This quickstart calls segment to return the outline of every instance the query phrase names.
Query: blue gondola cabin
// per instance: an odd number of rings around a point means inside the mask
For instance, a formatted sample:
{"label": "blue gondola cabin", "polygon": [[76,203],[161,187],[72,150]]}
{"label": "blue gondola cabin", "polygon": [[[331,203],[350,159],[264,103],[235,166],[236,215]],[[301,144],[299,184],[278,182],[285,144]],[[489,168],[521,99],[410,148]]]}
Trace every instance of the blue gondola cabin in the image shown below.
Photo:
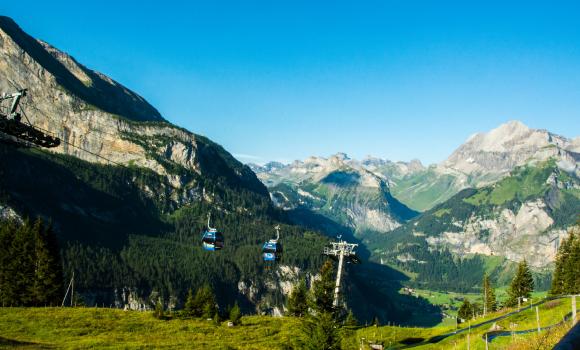
{"label": "blue gondola cabin", "polygon": [[271,241],[265,243],[263,246],[262,252],[263,258],[264,261],[269,262],[279,261],[281,257],[282,253],[282,247],[280,243],[279,243],[275,240],[269,240]]}
{"label": "blue gondola cabin", "polygon": [[222,249],[224,246],[224,237],[222,233],[212,228],[204,232],[202,240],[203,248],[208,251],[214,251]]}

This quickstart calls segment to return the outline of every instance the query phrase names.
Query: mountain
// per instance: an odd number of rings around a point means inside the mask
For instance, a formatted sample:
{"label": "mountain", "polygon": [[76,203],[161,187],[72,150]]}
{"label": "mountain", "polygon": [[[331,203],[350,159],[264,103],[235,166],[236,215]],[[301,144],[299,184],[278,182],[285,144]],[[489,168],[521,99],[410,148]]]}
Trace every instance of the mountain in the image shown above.
{"label": "mountain", "polygon": [[[0,89],[5,92],[15,90],[16,86],[28,88],[30,99],[25,108],[28,117],[33,124],[61,138],[63,145],[54,151],[96,163],[121,164],[147,168],[167,178],[173,187],[182,188],[191,183],[190,171],[204,176],[224,177],[232,184],[236,183],[254,192],[265,194],[265,189],[247,166],[242,165],[221,147],[203,136],[196,135],[166,122],[158,111],[137,94],[102,74],[91,70],[81,65],[68,55],[41,41],[32,38],[18,27],[10,18],[0,16],[0,45],[3,54],[0,58]],[[188,198],[175,198],[176,202],[187,202]]]}
{"label": "mountain", "polygon": [[389,179],[393,195],[402,202],[415,210],[424,211],[450,198],[461,190],[470,187],[480,187],[494,182],[504,177],[516,167],[535,161],[543,161],[553,157],[562,162],[562,166],[575,169],[576,175],[580,170],[578,163],[580,157],[579,138],[571,140],[544,130],[533,129],[529,128],[519,121],[510,121],[488,132],[475,134],[470,137],[443,162],[426,167],[414,167],[409,171],[393,171],[392,162],[384,161],[385,166],[373,166],[368,169]]}
{"label": "mountain", "polygon": [[[156,109],[136,93],[100,73],[90,70],[65,53],[28,35],[7,17],[0,17],[0,91],[11,92],[21,87],[30,89],[21,104],[28,120],[35,126],[62,139],[61,146],[48,150],[32,147],[0,133],[0,219],[22,220],[39,217],[51,224],[58,238],[66,281],[75,276],[75,291],[85,305],[112,305],[136,309],[151,308],[161,296],[167,308],[181,307],[188,290],[208,284],[212,287],[222,308],[238,303],[246,313],[281,314],[288,293],[301,278],[311,282],[325,258],[321,253],[330,240],[319,231],[295,225],[294,217],[274,205],[267,189],[249,167],[240,163],[217,143],[167,122]],[[424,300],[398,294],[404,275],[385,266],[366,261],[360,266],[346,265],[344,273],[345,301],[361,321],[378,316],[381,320],[412,323],[414,313],[429,311],[421,320],[436,324],[440,319],[439,311]],[[218,252],[206,252],[201,249],[201,235],[211,211],[213,225],[225,233],[225,248]],[[261,245],[273,237],[275,225],[280,225],[284,254],[278,265],[266,265],[261,258]],[[282,167],[278,162],[262,167],[270,172]],[[361,245],[357,251],[364,259],[371,254]],[[313,219],[309,215],[307,225],[314,228]]]}
{"label": "mountain", "polygon": [[580,170],[577,164],[580,160],[580,155],[577,142],[544,130],[533,129],[529,128],[519,121],[510,121],[486,133],[478,133],[472,136],[451,155],[441,166],[454,170],[468,177],[468,184],[476,187],[493,182],[507,174],[516,167],[534,161],[544,161],[551,158],[556,158],[561,162],[563,167],[574,169],[575,174],[580,174]]}
{"label": "mountain", "polygon": [[[385,232],[390,234],[365,234],[360,236],[371,253],[371,260],[408,272],[417,278],[408,283],[423,287],[444,290],[473,291],[484,271],[495,273],[494,278],[506,283],[514,263],[525,258],[538,273],[549,271],[560,241],[567,235],[567,231],[576,221],[580,212],[580,167],[579,138],[571,140],[544,130],[531,129],[519,122],[504,123],[490,132],[474,134],[442,163],[425,167],[419,161],[397,162],[371,157],[356,161],[341,153],[327,159],[315,157],[272,169],[258,168],[258,176],[268,187],[272,197],[278,205],[290,211],[296,208],[304,208],[323,215],[334,222],[362,231]],[[396,215],[395,205],[386,205],[382,216],[375,216],[384,226],[368,220],[377,204],[389,196],[396,198],[396,203],[425,211],[417,217]],[[350,203],[355,203],[368,215],[356,217]],[[545,286],[546,280],[538,274],[538,284]],[[389,195],[377,196],[383,190]],[[325,188],[330,182],[333,190]]]}
{"label": "mountain", "polygon": [[[567,230],[577,222],[580,211],[580,179],[577,174],[577,168],[572,167],[560,158],[553,157],[543,161],[536,161],[517,167],[506,177],[491,185],[464,190],[391,233],[387,240],[379,237],[369,247],[378,253],[375,258],[417,275],[416,283],[438,288],[448,288],[457,282],[452,278],[437,278],[433,271],[453,271],[467,275],[471,271],[488,267],[500,279],[507,262],[518,262],[524,259],[539,272],[551,266],[561,240],[567,236]],[[448,272],[441,275],[449,276]]]}
{"label": "mountain", "polygon": [[[240,163],[217,143],[166,122],[160,113],[139,95],[103,74],[90,70],[65,53],[27,34],[10,18],[0,16],[0,91],[11,92],[20,87],[28,88],[28,94],[21,104],[28,119],[33,125],[61,138],[61,146],[47,151],[16,143],[4,134],[0,148],[2,167],[0,174],[0,211],[3,217],[41,217],[52,223],[59,238],[67,279],[75,271],[75,285],[91,306],[95,303],[147,305],[161,293],[168,304],[178,303],[189,289],[208,282],[216,289],[225,306],[236,299],[247,308],[278,306],[288,290],[288,283],[309,271],[313,272],[321,262],[320,251],[327,240],[320,235],[287,225],[283,226],[283,241],[287,249],[283,265],[277,273],[281,278],[264,277],[259,246],[274,234],[273,225],[285,222],[283,216],[272,205],[266,188],[248,167]],[[213,212],[213,224],[223,230],[227,241],[223,254],[208,254],[200,248],[200,236],[209,212]]]}
{"label": "mountain", "polygon": [[278,206],[289,211],[299,209],[305,209],[328,218],[344,226],[356,231],[360,234],[368,230],[379,232],[389,232],[417,214],[392,196],[386,179],[368,170],[365,165],[350,159],[345,153],[339,153],[327,158],[313,157],[284,166],[277,164],[260,167],[253,166],[258,176],[268,187],[273,201]]}

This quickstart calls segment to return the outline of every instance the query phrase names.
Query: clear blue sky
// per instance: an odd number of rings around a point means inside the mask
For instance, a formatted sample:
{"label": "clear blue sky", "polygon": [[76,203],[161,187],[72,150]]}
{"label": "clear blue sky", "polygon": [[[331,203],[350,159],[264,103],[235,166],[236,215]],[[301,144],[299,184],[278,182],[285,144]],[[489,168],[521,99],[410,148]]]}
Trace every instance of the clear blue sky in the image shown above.
{"label": "clear blue sky", "polygon": [[534,2],[482,1],[478,6],[472,1],[445,2],[383,1],[211,1],[207,2],[139,1],[24,1],[3,1],[0,11],[16,20],[25,31],[69,53],[90,68],[103,72],[144,96],[170,121],[213,139],[244,161],[292,160],[314,155],[326,156],[341,150],[358,159],[368,154],[395,160],[419,159],[427,163],[442,161],[473,132],[488,130],[508,120],[517,119],[534,128],[544,128],[571,138],[580,134],[580,2]]}

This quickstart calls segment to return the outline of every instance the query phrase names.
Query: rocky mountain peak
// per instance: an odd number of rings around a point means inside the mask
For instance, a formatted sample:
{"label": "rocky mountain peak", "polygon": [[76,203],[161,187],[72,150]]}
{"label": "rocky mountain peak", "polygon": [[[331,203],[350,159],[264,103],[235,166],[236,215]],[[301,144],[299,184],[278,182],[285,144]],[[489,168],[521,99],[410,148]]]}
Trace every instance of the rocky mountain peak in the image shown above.
{"label": "rocky mountain peak", "polygon": [[350,160],[350,159],[347,154],[342,152],[338,152],[330,157],[330,160],[345,161]]}
{"label": "rocky mountain peak", "polygon": [[550,133],[545,130],[531,129],[519,121],[510,121],[488,132],[474,134],[462,145],[441,165],[445,168],[470,176],[474,185],[492,182],[505,175],[511,170],[532,160],[544,160],[554,157],[569,163],[577,163],[576,157],[567,150],[571,146],[571,141],[564,137]]}

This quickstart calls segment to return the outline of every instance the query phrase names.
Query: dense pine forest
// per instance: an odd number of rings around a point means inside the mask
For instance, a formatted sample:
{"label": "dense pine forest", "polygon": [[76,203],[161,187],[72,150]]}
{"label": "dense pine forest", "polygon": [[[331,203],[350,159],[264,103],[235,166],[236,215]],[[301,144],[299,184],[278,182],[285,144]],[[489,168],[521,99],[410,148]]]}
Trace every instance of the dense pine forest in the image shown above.
{"label": "dense pine forest", "polygon": [[39,219],[32,222],[26,219],[21,223],[14,220],[0,221],[0,306],[59,306],[62,300],[63,278],[61,261],[56,238],[50,225],[46,225]]}
{"label": "dense pine forest", "polygon": [[[0,187],[3,194],[3,203],[26,215],[38,215],[53,221],[61,246],[65,278],[69,279],[74,270],[76,287],[91,292],[85,294],[86,304],[115,302],[111,291],[117,290],[120,295],[125,288],[147,298],[154,291],[150,307],[160,294],[166,303],[183,304],[187,290],[205,284],[211,285],[225,305],[232,304],[237,299],[247,307],[250,301],[243,298],[236,287],[241,280],[278,306],[283,300],[279,290],[266,290],[263,282],[272,277],[273,271],[261,261],[261,244],[275,235],[273,227],[282,222],[282,241],[284,245],[283,264],[299,267],[303,273],[316,270],[322,262],[321,250],[328,240],[319,234],[286,224],[283,213],[272,207],[266,195],[232,185],[227,179],[197,178],[196,188],[181,189],[185,192],[190,191],[194,200],[174,211],[175,198],[170,198],[172,189],[165,179],[145,169],[91,164],[72,157],[50,154],[31,149],[17,149],[11,146],[2,146],[1,151],[5,167],[0,175]],[[223,251],[212,253],[203,251],[200,245],[209,212],[213,214],[212,225],[223,231],[226,238],[226,246]],[[195,192],[202,187],[206,193],[211,193],[211,199],[197,198]],[[142,188],[148,188],[156,192],[148,195]]]}

